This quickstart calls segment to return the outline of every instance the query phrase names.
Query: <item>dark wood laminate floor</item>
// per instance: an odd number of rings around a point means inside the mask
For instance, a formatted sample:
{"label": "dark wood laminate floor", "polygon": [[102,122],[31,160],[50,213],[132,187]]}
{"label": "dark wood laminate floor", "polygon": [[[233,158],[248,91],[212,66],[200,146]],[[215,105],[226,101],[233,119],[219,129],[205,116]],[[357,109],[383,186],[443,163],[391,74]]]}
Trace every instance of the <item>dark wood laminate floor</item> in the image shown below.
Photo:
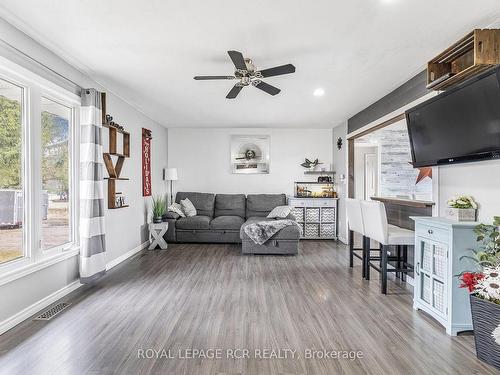
{"label": "dark wood laminate floor", "polygon": [[[139,256],[113,269],[94,287],[81,289],[66,298],[73,306],[50,322],[27,321],[0,337],[0,374],[197,374],[454,374],[496,374],[495,370],[475,359],[472,336],[448,337],[441,326],[423,314],[412,310],[411,290],[389,282],[389,296],[380,296],[378,289],[378,277],[375,272],[370,282],[361,280],[359,261],[354,269],[347,268],[347,249],[330,241],[303,241],[300,256],[241,256],[237,245],[200,245],[188,244],[170,245],[169,250]],[[306,349],[362,351],[363,359],[305,359]],[[223,359],[181,359],[177,352],[192,349],[221,349]],[[295,359],[254,359],[255,349],[296,350]],[[172,358],[145,359],[137,357],[140,349],[157,349],[162,356],[170,349]],[[225,349],[249,349],[249,359],[227,359]]]}

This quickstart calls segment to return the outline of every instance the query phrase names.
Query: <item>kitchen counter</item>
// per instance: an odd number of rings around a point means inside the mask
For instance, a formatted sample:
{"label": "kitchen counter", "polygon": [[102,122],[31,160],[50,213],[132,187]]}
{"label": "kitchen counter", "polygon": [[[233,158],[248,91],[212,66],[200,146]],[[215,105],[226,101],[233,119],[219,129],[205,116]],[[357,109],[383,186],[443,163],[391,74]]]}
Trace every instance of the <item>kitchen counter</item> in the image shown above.
{"label": "kitchen counter", "polygon": [[372,200],[380,201],[384,203],[386,209],[387,217],[389,223],[407,229],[414,230],[415,225],[414,221],[410,219],[410,216],[432,216],[432,209],[435,203],[431,201],[416,200],[393,197],[371,197]]}

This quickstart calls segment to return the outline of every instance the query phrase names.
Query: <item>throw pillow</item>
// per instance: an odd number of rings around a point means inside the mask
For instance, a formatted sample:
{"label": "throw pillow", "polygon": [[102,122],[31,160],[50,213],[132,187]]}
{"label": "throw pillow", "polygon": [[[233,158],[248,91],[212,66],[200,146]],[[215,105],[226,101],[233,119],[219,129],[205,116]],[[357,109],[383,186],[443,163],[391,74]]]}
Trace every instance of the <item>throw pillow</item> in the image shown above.
{"label": "throw pillow", "polygon": [[267,218],[277,218],[281,219],[285,218],[290,214],[291,210],[291,206],[277,206],[268,214]]}
{"label": "throw pillow", "polygon": [[180,205],[181,203],[182,210],[187,217],[190,217],[198,215],[197,214],[196,208],[194,206],[191,201],[187,198],[183,199],[185,200],[181,200]]}
{"label": "throw pillow", "polygon": [[182,210],[182,208],[180,204],[178,203],[174,203],[167,208],[168,211],[177,213],[180,217],[184,217],[186,216]]}

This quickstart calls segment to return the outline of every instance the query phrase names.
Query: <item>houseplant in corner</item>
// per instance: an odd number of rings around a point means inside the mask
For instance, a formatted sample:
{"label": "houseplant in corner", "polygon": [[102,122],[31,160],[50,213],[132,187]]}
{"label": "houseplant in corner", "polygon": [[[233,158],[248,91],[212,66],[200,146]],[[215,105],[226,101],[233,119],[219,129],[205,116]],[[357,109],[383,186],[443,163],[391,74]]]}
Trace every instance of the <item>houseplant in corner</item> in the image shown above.
{"label": "houseplant in corner", "polygon": [[475,272],[465,272],[459,276],[462,282],[461,287],[466,287],[469,291],[477,357],[481,360],[500,369],[500,234],[499,230],[500,222],[500,217],[494,217],[493,225],[480,224],[474,230],[477,235],[477,241],[481,244],[479,250],[473,250],[474,254],[471,258],[477,263],[479,269]]}
{"label": "houseplant in corner", "polygon": [[166,203],[166,199],[164,198],[160,195],[156,195],[152,198],[152,202],[153,222],[156,223],[161,223],[162,221],[162,217],[166,212],[167,207]]}
{"label": "houseplant in corner", "polygon": [[445,214],[446,218],[456,221],[475,221],[476,219],[477,204],[471,196],[461,195],[448,200],[447,203],[448,206],[445,210]]}

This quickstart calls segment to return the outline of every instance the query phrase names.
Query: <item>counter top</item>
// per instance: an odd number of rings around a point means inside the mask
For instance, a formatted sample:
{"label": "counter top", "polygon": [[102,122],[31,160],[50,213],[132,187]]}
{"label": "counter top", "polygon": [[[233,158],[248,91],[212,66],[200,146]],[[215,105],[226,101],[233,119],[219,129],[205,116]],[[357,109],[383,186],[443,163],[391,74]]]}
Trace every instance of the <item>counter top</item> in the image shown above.
{"label": "counter top", "polygon": [[481,223],[474,221],[467,221],[459,222],[455,221],[442,217],[417,216],[410,216],[410,219],[418,223],[418,222],[430,225],[441,227],[468,228],[473,228]]}
{"label": "counter top", "polygon": [[431,207],[435,205],[435,203],[431,201],[416,200],[410,199],[401,198],[393,197],[371,197],[372,200],[380,201],[385,203],[389,203],[403,206],[416,207],[424,208],[425,207]]}

